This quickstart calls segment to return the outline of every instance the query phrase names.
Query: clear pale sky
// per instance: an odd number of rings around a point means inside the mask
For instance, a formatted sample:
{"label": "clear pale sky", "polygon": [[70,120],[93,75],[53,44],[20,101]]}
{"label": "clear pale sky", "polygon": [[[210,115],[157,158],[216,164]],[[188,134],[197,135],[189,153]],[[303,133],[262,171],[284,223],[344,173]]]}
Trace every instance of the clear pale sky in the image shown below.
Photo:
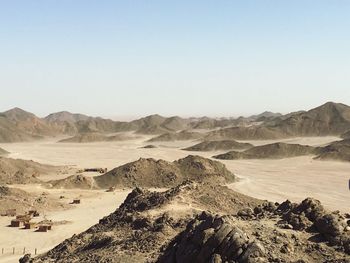
{"label": "clear pale sky", "polygon": [[250,0],[221,0],[217,1],[197,0],[158,1],[150,0],[126,0],[122,1],[90,0],[9,0],[0,2],[0,111],[17,106],[41,116],[57,111],[66,110],[94,115],[113,116],[140,116],[155,113],[166,115],[196,116],[200,115],[223,116],[247,115],[268,110],[282,112],[313,108],[327,101],[350,103],[350,1],[294,0],[286,1]]}

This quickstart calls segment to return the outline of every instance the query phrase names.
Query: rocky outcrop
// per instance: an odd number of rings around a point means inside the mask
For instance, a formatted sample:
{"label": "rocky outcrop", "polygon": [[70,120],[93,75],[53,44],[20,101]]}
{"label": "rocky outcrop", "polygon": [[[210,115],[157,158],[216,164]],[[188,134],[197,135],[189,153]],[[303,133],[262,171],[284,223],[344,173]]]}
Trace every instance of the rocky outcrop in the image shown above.
{"label": "rocky outcrop", "polygon": [[234,140],[220,140],[218,141],[205,141],[200,143],[184,149],[184,150],[189,151],[209,151],[228,150],[241,150],[251,148],[253,147],[253,145],[249,143],[241,143]]}
{"label": "rocky outcrop", "polygon": [[350,139],[345,139],[343,140],[334,142],[326,146],[319,149],[318,154],[315,158],[315,159],[322,160],[331,160],[344,161],[349,162],[350,160]]}
{"label": "rocky outcrop", "polygon": [[[60,263],[71,262],[158,262],[162,263],[183,262],[231,262],[240,263],[271,262],[275,263],[290,262],[296,263],[307,262],[313,263],[326,262],[349,263],[347,232],[349,219],[342,215],[325,211],[319,201],[309,198],[298,204],[287,201],[280,204],[252,199],[231,191],[231,198],[217,199],[226,190],[217,186],[209,187],[207,183],[186,182],[164,192],[154,192],[137,188],[130,193],[122,205],[113,213],[101,219],[99,223],[82,233],[66,240],[45,254],[32,259],[27,256],[23,257],[24,262],[56,262]],[[228,205],[220,209],[218,202]],[[200,193],[206,198],[204,202]]]}
{"label": "rocky outcrop", "polygon": [[186,263],[196,262],[200,263],[213,262],[236,262],[240,263],[257,262],[265,262],[265,249],[259,242],[250,240],[246,234],[238,227],[234,223],[229,216],[225,217],[216,216],[203,212],[187,225],[186,230],[177,236],[174,241],[170,243],[167,249],[157,262],[162,263],[175,263],[179,262]]}
{"label": "rocky outcrop", "polygon": [[324,208],[318,200],[311,198],[307,198],[299,204],[293,203],[288,200],[280,204],[265,203],[254,208],[253,210],[249,209],[244,209],[238,212],[238,216],[246,220],[268,218],[279,216],[282,220],[279,220],[277,225],[282,228],[300,231],[309,231],[318,233],[322,237],[320,241],[324,240],[328,241],[331,246],[335,246],[340,250],[350,255],[350,215],[343,215],[337,211],[330,213],[324,209]]}
{"label": "rocky outcrop", "polygon": [[56,180],[52,180],[47,182],[45,182],[45,186],[50,187],[48,188],[75,189],[97,189],[98,187],[96,186],[93,178],[87,177],[80,174],[76,174],[63,179]]}
{"label": "rocky outcrop", "polygon": [[294,157],[308,155],[316,154],[319,149],[311,146],[296,144],[290,144],[278,142],[276,143],[264,145],[253,147],[245,151],[241,152],[232,151],[222,154],[214,156],[213,158],[226,160],[243,159],[278,159]]}
{"label": "rocky outcrop", "polygon": [[106,188],[114,186],[131,187],[139,186],[140,187],[173,187],[187,180],[201,181],[214,180],[218,183],[223,183],[232,182],[235,177],[222,163],[198,156],[191,155],[173,162],[169,162],[162,160],[155,160],[151,158],[146,159],[142,158],[137,161],[123,165],[112,170],[103,175],[95,177],[97,185],[102,188]]}

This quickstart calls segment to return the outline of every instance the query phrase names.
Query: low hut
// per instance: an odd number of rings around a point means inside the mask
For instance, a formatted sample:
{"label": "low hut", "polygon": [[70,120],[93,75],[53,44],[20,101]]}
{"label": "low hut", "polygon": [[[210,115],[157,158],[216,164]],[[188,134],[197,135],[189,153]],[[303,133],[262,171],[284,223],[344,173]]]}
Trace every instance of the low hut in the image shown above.
{"label": "low hut", "polygon": [[109,192],[114,192],[116,188],[117,187],[111,187],[106,191]]}
{"label": "low hut", "polygon": [[81,202],[81,200],[79,199],[74,199],[71,204],[80,204]]}
{"label": "low hut", "polygon": [[36,227],[36,223],[32,222],[27,222],[25,223],[24,224],[24,229],[34,229]]}
{"label": "low hut", "polygon": [[36,231],[41,232],[46,232],[52,229],[52,226],[50,225],[39,225],[38,230]]}
{"label": "low hut", "polygon": [[15,219],[11,220],[10,226],[13,227],[19,227],[23,226],[24,222],[18,219]]}

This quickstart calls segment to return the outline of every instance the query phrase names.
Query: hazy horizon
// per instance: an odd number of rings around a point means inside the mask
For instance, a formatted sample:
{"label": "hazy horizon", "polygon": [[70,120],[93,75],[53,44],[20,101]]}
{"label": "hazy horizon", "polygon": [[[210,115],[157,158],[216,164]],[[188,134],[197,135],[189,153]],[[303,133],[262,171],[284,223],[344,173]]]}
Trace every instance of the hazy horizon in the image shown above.
{"label": "hazy horizon", "polygon": [[[51,114],[55,113],[64,112],[68,112],[74,114],[81,114],[93,117],[100,117],[108,119],[111,119],[115,121],[130,121],[145,117],[152,115],[159,115],[163,117],[172,117],[176,116],[184,118],[198,118],[202,117],[219,118],[231,118],[248,117],[261,114],[265,112],[271,112],[273,111],[266,110],[258,112],[252,114],[248,114],[218,115],[191,115],[169,114],[168,115],[164,114],[156,113],[158,112],[142,115],[112,115],[114,114],[106,115],[89,114],[82,112],[73,112],[68,110],[64,110],[49,112],[43,115],[40,115],[17,106],[11,108],[0,110],[0,112],[3,112],[17,108],[34,114],[38,117],[42,118],[46,117]],[[326,103],[339,103],[344,104],[341,102],[328,101],[310,108],[304,109],[297,109],[293,111],[287,112],[282,112],[276,111],[272,113],[278,113],[283,115],[294,112],[303,111],[307,111],[317,107],[321,106]]]}
{"label": "hazy horizon", "polygon": [[0,11],[0,57],[1,111],[16,107],[32,112],[41,117],[63,110],[95,116],[122,118],[135,118],[157,113],[166,116],[178,115],[183,117],[196,116],[230,117],[247,116],[267,111],[286,113],[316,107],[328,101],[350,104],[350,33],[350,1],[219,1],[178,1],[174,2],[152,1],[22,1],[13,0],[2,3]]}

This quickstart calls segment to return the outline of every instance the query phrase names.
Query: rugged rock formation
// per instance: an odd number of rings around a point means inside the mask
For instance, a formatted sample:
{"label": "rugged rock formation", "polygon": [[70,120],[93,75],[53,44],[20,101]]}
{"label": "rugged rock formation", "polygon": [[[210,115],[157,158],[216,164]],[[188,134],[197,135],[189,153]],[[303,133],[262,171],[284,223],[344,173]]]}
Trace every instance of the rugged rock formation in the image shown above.
{"label": "rugged rock formation", "polygon": [[[350,215],[344,215],[336,211],[331,213],[325,210],[319,201],[312,198],[308,198],[299,203],[301,204],[292,203],[288,200],[278,205],[270,205],[270,202],[256,207],[247,214],[247,209],[238,212],[238,215],[242,218],[246,220],[273,218],[277,216],[281,219],[276,223],[280,228],[289,229],[293,229],[299,231],[305,231],[313,233],[316,233],[311,240],[315,242],[322,242],[327,241],[329,245],[334,247],[335,249],[344,253],[350,255]],[[350,256],[344,256],[349,260],[350,260]]]}
{"label": "rugged rock formation", "polygon": [[204,212],[198,216],[187,225],[186,230],[177,236],[174,241],[170,243],[167,249],[157,262],[162,263],[174,263],[181,262],[185,263],[196,262],[236,262],[240,263],[257,262],[266,262],[266,252],[264,247],[257,241],[250,240],[246,233],[236,226],[234,219],[229,216],[223,217],[215,216]]}

